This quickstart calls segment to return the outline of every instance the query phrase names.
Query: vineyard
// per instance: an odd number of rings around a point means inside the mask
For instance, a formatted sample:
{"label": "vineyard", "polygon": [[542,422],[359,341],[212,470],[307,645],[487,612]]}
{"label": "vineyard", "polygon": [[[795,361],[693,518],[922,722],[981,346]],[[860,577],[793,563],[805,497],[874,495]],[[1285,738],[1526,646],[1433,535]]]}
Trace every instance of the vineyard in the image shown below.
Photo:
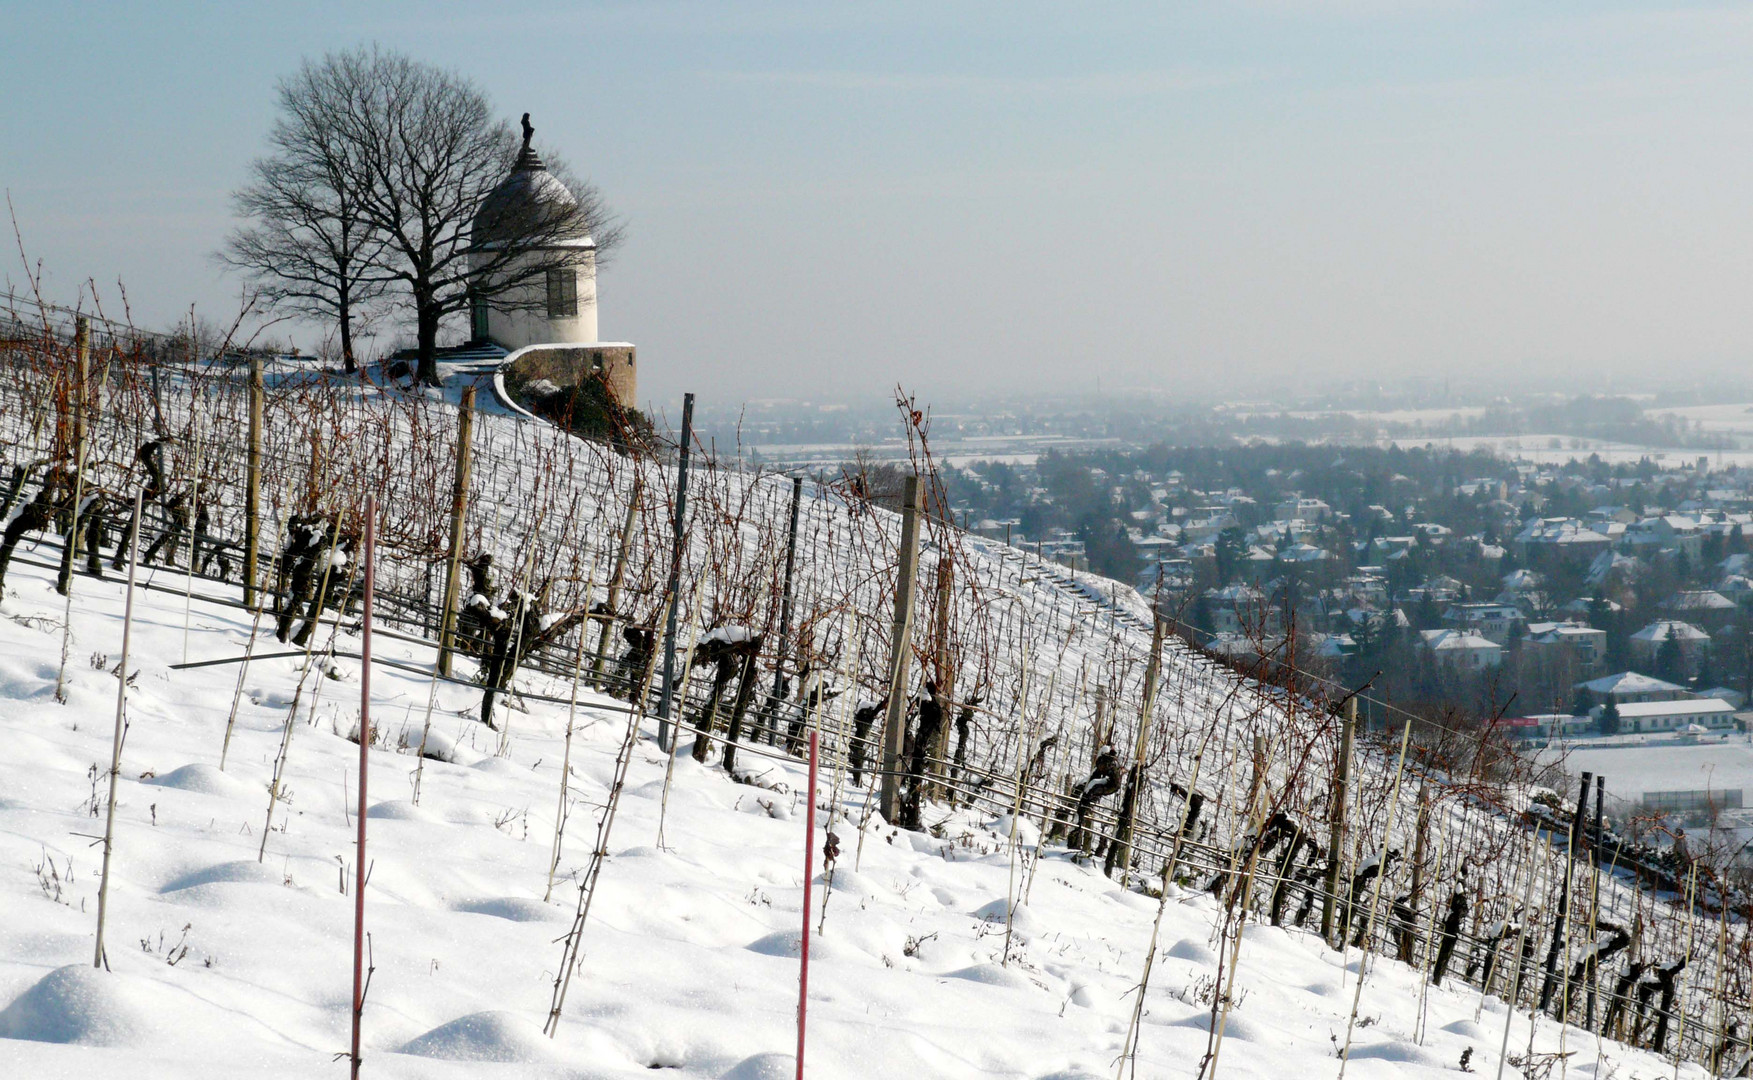
{"label": "vineyard", "polygon": [[[1418,1033],[1433,985],[1510,1002],[1528,1021],[1527,1076],[1535,1073],[1534,1020],[1546,1020],[1570,1054],[1612,1040],[1722,1076],[1746,1075],[1753,953],[1747,896],[1706,859],[1678,862],[1632,839],[1630,822],[1603,819],[1600,787],[1541,787],[1483,717],[1411,717],[1383,701],[1387,730],[1356,730],[1356,694],[1302,671],[1294,641],[1251,668],[1205,654],[1133,590],[958,530],[935,480],[928,414],[902,397],[918,506],[852,472],[793,480],[711,447],[658,441],[590,442],[523,413],[491,371],[450,365],[444,391],[403,389],[375,368],[347,378],[307,361],[169,337],[17,303],[0,332],[0,612],[25,580],[52,580],[66,603],[126,576],[131,526],[138,520],[140,586],[184,617],[179,671],[237,679],[228,722],[212,743],[220,769],[250,679],[289,670],[257,859],[269,857],[286,790],[305,776],[293,732],[318,723],[325,671],[356,660],[367,495],[377,501],[374,630],[401,650],[380,660],[410,695],[398,722],[352,736],[407,756],[416,768],[410,806],[449,774],[418,771],[477,744],[489,758],[513,759],[532,710],[621,701],[620,777],[637,751],[662,754],[662,805],[713,770],[757,793],[776,769],[792,776],[812,732],[819,741],[827,826],[863,851],[867,836],[991,847],[1010,863],[999,967],[1010,966],[1014,915],[1043,864],[1102,878],[1149,900],[1159,928],[1172,898],[1207,897],[1205,1050],[1187,1074],[1219,1071],[1244,935],[1266,923],[1355,962],[1349,1018],[1333,1049],[1348,1061],[1370,981],[1394,967],[1417,997]],[[589,973],[589,896],[618,866],[602,859],[616,800],[590,804],[597,853],[567,878],[568,772],[559,774],[547,892],[577,903],[548,1021],[559,1023],[568,972]],[[1137,1062],[1155,944],[1135,973],[1119,1060]],[[910,517],[918,545],[913,588],[898,590]],[[66,618],[56,684],[78,665]],[[203,618],[229,620],[227,633],[202,631]]]}

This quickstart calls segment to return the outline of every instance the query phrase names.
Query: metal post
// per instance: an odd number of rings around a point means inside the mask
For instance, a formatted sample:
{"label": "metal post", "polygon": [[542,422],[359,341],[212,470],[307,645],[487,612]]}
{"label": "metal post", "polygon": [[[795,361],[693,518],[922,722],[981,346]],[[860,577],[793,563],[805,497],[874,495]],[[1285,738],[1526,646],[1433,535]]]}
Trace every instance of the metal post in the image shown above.
{"label": "metal post", "polygon": [[917,475],[908,475],[904,482],[901,536],[888,679],[888,699],[883,743],[881,808],[884,819],[892,823],[899,821],[901,810],[900,772],[907,711],[907,686],[918,553],[919,481]]}
{"label": "metal post", "polygon": [[783,697],[783,666],[789,651],[789,635],[793,601],[793,587],[796,546],[799,524],[803,479],[800,475],[793,477],[793,485],[783,586],[781,611],[772,695],[769,711],[772,716],[769,738],[770,742],[776,740],[779,723],[777,712]]}
{"label": "metal post", "polygon": [[673,520],[673,550],[666,592],[671,599],[666,621],[663,681],[657,713],[659,722],[658,743],[666,751],[671,749],[670,715],[674,688],[678,595],[683,554],[688,470],[692,438],[692,417],[695,395],[687,392],[684,398],[683,416]]}
{"label": "metal post", "polygon": [[440,627],[437,665],[440,675],[449,677],[455,646],[462,552],[468,505],[469,483],[472,453],[472,421],[476,388],[471,385],[463,388],[459,409],[457,454],[454,476],[450,536]]}
{"label": "metal post", "polygon": [[1357,707],[1357,698],[1353,697],[1346,702],[1346,711],[1342,723],[1340,756],[1334,774],[1330,811],[1330,832],[1327,856],[1328,864],[1322,915],[1322,937],[1331,942],[1334,919],[1339,901],[1339,891],[1346,822],[1349,776],[1355,734]]}
{"label": "metal post", "polygon": [[263,422],[265,391],[261,357],[252,354],[249,359],[248,389],[249,411],[245,488],[245,527],[243,569],[243,595],[245,607],[254,607],[257,602],[259,552]]}
{"label": "metal post", "polygon": [[360,718],[355,901],[355,917],[351,1051],[351,1077],[357,1080],[361,1065],[361,1031],[365,988],[364,943],[365,894],[367,876],[366,853],[366,837],[368,774],[368,752],[371,740],[370,709],[375,557],[375,523],[377,508],[375,495],[367,495],[364,538],[361,667],[361,714]]}
{"label": "metal post", "polygon": [[111,760],[108,778],[108,794],[99,888],[94,967],[105,968],[104,936],[110,866],[113,847],[114,815],[121,754],[126,727],[125,716],[131,641],[131,631],[143,493],[137,489],[131,530],[128,587],[125,599],[123,637],[118,677],[119,681]]}

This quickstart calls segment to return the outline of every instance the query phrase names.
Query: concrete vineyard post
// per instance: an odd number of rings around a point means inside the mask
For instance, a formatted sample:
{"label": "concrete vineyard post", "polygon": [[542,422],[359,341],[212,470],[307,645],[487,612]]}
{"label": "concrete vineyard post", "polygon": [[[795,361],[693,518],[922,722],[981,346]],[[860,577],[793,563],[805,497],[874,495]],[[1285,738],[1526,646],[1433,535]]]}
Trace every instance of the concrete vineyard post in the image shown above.
{"label": "concrete vineyard post", "polygon": [[888,677],[888,698],[883,741],[881,809],[884,819],[892,824],[901,817],[900,767],[907,711],[906,689],[911,651],[910,640],[915,596],[918,549],[919,485],[917,474],[905,477],[903,497],[903,515]]}

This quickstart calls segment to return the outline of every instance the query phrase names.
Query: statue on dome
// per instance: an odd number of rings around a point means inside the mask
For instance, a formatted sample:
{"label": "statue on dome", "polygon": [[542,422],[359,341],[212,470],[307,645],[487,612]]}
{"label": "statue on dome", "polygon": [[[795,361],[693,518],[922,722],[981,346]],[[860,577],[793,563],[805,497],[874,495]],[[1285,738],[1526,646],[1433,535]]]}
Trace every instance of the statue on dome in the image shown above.
{"label": "statue on dome", "polygon": [[530,114],[526,111],[522,116],[521,126],[522,126],[523,141],[522,148],[524,152],[530,151],[530,145],[534,130],[533,126],[530,121]]}

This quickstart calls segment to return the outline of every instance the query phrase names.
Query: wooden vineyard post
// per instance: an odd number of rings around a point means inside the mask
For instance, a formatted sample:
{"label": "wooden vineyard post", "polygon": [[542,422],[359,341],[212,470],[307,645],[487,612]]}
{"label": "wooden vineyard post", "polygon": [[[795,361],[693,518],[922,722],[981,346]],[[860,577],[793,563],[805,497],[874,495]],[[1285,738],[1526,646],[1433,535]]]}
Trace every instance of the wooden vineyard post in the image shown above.
{"label": "wooden vineyard post", "polygon": [[[1585,770],[1581,775],[1581,788],[1567,838],[1564,878],[1561,885],[1558,909],[1553,921],[1554,928],[1545,960],[1538,1008],[1543,1012],[1549,1009],[1559,981],[1559,962],[1568,950],[1567,932],[1572,884],[1575,870],[1576,850],[1585,835],[1588,807],[1588,798],[1593,774]],[[1559,1016],[1567,1017],[1568,1001]]]}
{"label": "wooden vineyard post", "polygon": [[[602,677],[610,646],[610,640],[619,603],[624,578],[643,493],[643,477],[636,474],[633,490],[630,497],[609,582],[606,600],[607,614],[602,621],[591,673],[591,686],[602,690]],[[629,695],[638,688],[629,687]]]}
{"label": "wooden vineyard post", "polygon": [[438,670],[441,675],[449,677],[454,653],[462,553],[467,516],[472,447],[472,420],[476,387],[471,385],[463,388],[458,417],[458,440],[451,515],[450,536],[439,635]]}
{"label": "wooden vineyard post", "polygon": [[[1421,776],[1417,799],[1417,808],[1414,832],[1414,848],[1411,867],[1410,908],[1415,912],[1420,908],[1424,879],[1424,864],[1427,853],[1430,818],[1430,809],[1428,797],[1428,780]],[[1401,962],[1410,965],[1414,963],[1414,935],[1409,931],[1400,937],[1397,955]]]}
{"label": "wooden vineyard post", "polygon": [[[90,333],[88,321],[81,316],[76,322],[74,384],[72,392],[72,454],[74,474],[73,499],[68,520],[68,531],[55,587],[62,596],[70,595],[73,572],[81,549],[80,510],[84,492],[88,437],[87,411],[90,355]],[[57,700],[63,698],[63,687],[58,681]]]}
{"label": "wooden vineyard post", "polygon": [[919,482],[917,474],[905,477],[903,500],[903,515],[888,677],[888,698],[883,740],[881,809],[884,819],[891,823],[898,821],[901,813],[900,770],[907,712],[907,687],[918,553]]}
{"label": "wooden vineyard post", "polygon": [[55,689],[55,701],[66,705],[66,672],[70,654],[72,635],[72,579],[79,548],[87,446],[87,393],[89,358],[89,323],[82,317],[76,322],[76,382],[72,398],[74,483],[66,537],[55,589],[65,598],[62,632],[62,648]]}
{"label": "wooden vineyard post", "polygon": [[1107,863],[1109,874],[1116,867],[1120,868],[1122,887],[1129,881],[1132,836],[1135,830],[1135,819],[1144,782],[1144,770],[1167,621],[1153,611],[1153,628],[1151,652],[1147,665],[1133,762],[1126,787],[1116,834]]}
{"label": "wooden vineyard post", "polygon": [[684,403],[675,500],[673,510],[673,546],[667,584],[667,595],[671,598],[666,619],[663,679],[657,713],[659,723],[658,744],[666,751],[673,751],[670,729],[670,718],[674,688],[678,607],[677,599],[684,551],[686,501],[688,473],[692,436],[692,417],[695,398],[694,393],[686,393]]}
{"label": "wooden vineyard post", "polygon": [[1346,709],[1342,724],[1340,755],[1334,774],[1330,810],[1327,874],[1322,914],[1322,937],[1331,943],[1334,921],[1339,901],[1339,891],[1346,820],[1350,764],[1353,752],[1357,711],[1356,698],[1352,697],[1346,703]]}
{"label": "wooden vineyard post", "polygon": [[[932,644],[934,675],[939,698],[946,703],[946,708],[953,707],[955,679],[950,656],[949,640],[954,578],[954,565],[948,552],[940,554],[935,571],[936,601]],[[932,787],[933,797],[954,797],[941,781],[946,776],[944,761],[948,755],[948,744],[952,725],[946,722],[940,726],[934,745],[927,748],[927,772],[935,779]]]}
{"label": "wooden vineyard post", "polygon": [[258,588],[263,421],[265,390],[261,356],[252,354],[249,359],[248,388],[248,440],[245,485],[245,524],[243,570],[243,595],[245,607],[256,607]]}

